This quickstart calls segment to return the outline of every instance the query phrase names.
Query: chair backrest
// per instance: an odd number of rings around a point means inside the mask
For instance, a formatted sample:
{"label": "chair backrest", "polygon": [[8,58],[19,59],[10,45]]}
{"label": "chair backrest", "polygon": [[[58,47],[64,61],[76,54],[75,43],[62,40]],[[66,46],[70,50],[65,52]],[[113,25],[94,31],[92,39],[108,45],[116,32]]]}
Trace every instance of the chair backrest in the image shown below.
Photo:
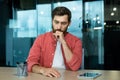
{"label": "chair backrest", "polygon": [[82,48],[82,64],[80,68],[80,69],[84,69],[84,48]]}

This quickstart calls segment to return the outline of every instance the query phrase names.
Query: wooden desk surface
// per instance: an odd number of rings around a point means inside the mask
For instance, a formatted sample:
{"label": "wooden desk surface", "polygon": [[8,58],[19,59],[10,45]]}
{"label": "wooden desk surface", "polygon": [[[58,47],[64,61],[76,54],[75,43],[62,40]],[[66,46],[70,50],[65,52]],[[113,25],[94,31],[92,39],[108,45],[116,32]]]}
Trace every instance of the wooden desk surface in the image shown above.
{"label": "wooden desk surface", "polygon": [[[103,74],[99,77],[98,77],[95,79],[93,80],[120,80],[120,71],[108,70],[80,70],[75,72],[73,71],[64,70],[60,70],[58,71],[62,74],[60,78],[53,78],[55,77],[52,78],[44,76],[40,74],[32,73],[28,73],[28,76],[26,77],[19,77],[15,75],[17,70],[15,69],[17,68],[4,67],[0,67],[0,80],[81,80],[77,78],[77,75],[85,72],[99,72]],[[87,78],[86,80],[88,80]]]}

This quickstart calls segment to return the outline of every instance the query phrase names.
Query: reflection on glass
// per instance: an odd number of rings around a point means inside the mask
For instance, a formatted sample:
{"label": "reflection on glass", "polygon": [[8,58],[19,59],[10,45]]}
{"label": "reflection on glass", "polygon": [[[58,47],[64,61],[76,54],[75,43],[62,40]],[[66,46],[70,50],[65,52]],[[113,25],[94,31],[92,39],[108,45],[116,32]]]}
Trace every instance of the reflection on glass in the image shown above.
{"label": "reflection on glass", "polygon": [[13,37],[36,37],[37,35],[37,31],[36,30],[37,26],[36,22],[37,24],[36,17],[36,10],[26,10],[24,11],[17,11],[17,20],[14,20],[10,21],[11,26],[10,27],[11,29],[12,27],[14,31],[13,32]]}
{"label": "reflection on glass", "polygon": [[[90,25],[88,26],[91,28],[102,26],[103,21],[104,23],[103,9],[103,1],[95,1],[93,2],[86,2],[85,5],[85,20],[88,20]],[[96,8],[96,6],[97,6],[97,7]]]}
{"label": "reflection on glass", "polygon": [[[96,66],[98,64],[102,64],[104,63],[103,56],[104,58],[103,53],[103,34],[102,34],[104,30],[104,16],[103,5],[103,1],[93,1],[91,2],[85,2],[85,21],[82,22],[84,22],[83,31],[83,43],[84,43],[83,45],[85,49],[85,55],[89,57],[92,56],[91,59],[93,59],[92,57],[96,58],[95,59],[94,61],[96,62]],[[91,62],[88,63],[90,63],[89,67],[91,64]]]}
{"label": "reflection on glass", "polygon": [[38,4],[37,7],[37,16],[38,26],[37,24],[38,30],[38,35],[41,34],[45,33],[46,32],[51,31],[52,27],[51,20],[51,4]]}

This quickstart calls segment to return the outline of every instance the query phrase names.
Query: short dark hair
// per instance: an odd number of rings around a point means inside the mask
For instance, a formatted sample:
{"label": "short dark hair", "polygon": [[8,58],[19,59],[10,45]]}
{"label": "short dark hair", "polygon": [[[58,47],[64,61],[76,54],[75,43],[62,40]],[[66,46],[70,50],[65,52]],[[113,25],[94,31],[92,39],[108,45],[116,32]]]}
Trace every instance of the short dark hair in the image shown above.
{"label": "short dark hair", "polygon": [[56,7],[52,12],[52,19],[53,19],[55,15],[61,16],[66,15],[68,15],[68,20],[70,23],[71,19],[71,11],[67,8],[62,6],[60,7]]}

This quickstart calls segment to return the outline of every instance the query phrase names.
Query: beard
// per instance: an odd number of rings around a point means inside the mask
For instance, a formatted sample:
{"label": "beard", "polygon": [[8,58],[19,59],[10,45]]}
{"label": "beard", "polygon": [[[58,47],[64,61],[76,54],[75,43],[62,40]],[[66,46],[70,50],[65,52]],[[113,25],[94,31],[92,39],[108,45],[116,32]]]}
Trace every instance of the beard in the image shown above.
{"label": "beard", "polygon": [[63,32],[64,35],[67,31],[67,27],[65,30],[58,29],[54,29],[52,25],[52,29],[53,33],[57,33],[55,32],[58,31]]}

